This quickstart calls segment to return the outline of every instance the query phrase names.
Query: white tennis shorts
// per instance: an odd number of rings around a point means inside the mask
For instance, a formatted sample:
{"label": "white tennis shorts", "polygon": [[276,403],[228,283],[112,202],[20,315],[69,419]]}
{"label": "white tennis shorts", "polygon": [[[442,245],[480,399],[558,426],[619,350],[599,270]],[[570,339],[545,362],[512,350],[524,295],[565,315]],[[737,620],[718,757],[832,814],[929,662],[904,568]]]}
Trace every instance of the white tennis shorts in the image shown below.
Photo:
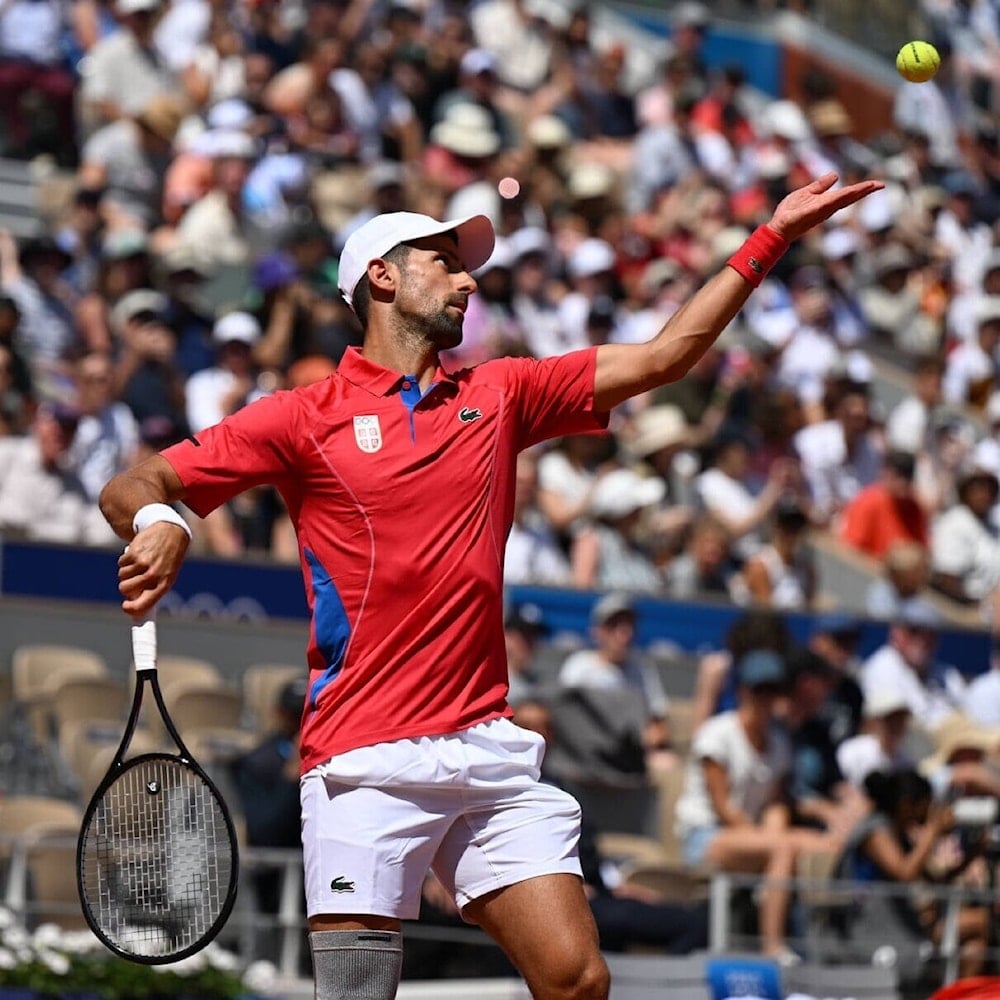
{"label": "white tennis shorts", "polygon": [[581,872],[577,851],[581,808],[570,794],[538,780],[545,742],[539,735],[500,718],[454,734],[393,741],[352,750],[310,770],[301,780],[302,832],[307,914],[373,914],[413,920],[418,916],[423,880],[431,867],[460,907],[491,891],[540,875]]}

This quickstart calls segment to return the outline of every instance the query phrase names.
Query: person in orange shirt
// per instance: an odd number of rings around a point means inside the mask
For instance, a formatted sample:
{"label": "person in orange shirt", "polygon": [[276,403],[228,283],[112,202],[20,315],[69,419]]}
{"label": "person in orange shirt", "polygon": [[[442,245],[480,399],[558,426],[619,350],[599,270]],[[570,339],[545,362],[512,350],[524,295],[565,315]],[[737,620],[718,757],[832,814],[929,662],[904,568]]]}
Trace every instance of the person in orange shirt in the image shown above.
{"label": "person in orange shirt", "polygon": [[892,451],[886,457],[881,480],[863,489],[844,509],[840,535],[843,541],[871,556],[881,558],[895,541],[912,541],[928,545],[928,517],[914,495],[913,483],[914,471],[914,455],[903,451]]}

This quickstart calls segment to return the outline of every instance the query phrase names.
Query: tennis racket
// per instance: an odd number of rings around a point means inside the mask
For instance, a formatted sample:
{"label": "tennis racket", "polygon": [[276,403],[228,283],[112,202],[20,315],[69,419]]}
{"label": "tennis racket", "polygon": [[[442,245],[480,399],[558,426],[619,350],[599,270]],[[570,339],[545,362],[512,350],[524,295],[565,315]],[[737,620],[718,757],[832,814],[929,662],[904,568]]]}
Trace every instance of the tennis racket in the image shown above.
{"label": "tennis racket", "polygon": [[[92,797],[85,814],[77,846],[77,880],[82,909],[89,926],[108,949],[124,958],[151,965],[173,962],[202,949],[221,929],[235,902],[238,874],[238,848],[231,816],[217,788],[187,750],[167,712],[156,675],[156,621],[150,617],[132,627],[133,658],[137,674],[134,697],[123,736],[108,771]],[[125,759],[140,713],[147,684],[178,754],[151,753]]]}

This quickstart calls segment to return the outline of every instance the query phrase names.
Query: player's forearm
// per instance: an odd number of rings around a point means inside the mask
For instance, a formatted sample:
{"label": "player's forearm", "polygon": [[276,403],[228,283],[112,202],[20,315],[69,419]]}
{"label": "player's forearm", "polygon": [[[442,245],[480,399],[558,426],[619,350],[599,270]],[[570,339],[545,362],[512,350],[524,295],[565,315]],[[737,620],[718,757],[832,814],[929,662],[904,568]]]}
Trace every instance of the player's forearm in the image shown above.
{"label": "player's forearm", "polygon": [[148,504],[165,503],[180,499],[184,496],[183,487],[172,467],[161,456],[155,456],[116,476],[106,484],[101,493],[99,503],[102,513],[118,536],[128,541],[134,537],[133,520],[140,509]]}
{"label": "player's forearm", "polygon": [[604,345],[598,351],[595,383],[597,407],[603,411],[609,410],[631,396],[681,379],[704,354],[736,315],[754,287],[731,268],[725,267],[676,312],[652,340],[642,345]]}

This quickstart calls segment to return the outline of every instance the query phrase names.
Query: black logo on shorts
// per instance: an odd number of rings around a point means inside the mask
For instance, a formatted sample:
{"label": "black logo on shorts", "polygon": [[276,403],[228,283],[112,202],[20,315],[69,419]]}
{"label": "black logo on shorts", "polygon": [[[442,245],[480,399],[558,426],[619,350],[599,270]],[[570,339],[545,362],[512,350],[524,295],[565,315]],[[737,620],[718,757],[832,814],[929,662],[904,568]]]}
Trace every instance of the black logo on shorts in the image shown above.
{"label": "black logo on shorts", "polygon": [[482,418],[482,411],[478,408],[471,409],[464,406],[459,413],[459,418],[462,423],[470,423]]}
{"label": "black logo on shorts", "polygon": [[343,876],[339,876],[332,879],[330,886],[331,891],[337,893],[351,893],[355,892],[355,882],[350,880]]}

